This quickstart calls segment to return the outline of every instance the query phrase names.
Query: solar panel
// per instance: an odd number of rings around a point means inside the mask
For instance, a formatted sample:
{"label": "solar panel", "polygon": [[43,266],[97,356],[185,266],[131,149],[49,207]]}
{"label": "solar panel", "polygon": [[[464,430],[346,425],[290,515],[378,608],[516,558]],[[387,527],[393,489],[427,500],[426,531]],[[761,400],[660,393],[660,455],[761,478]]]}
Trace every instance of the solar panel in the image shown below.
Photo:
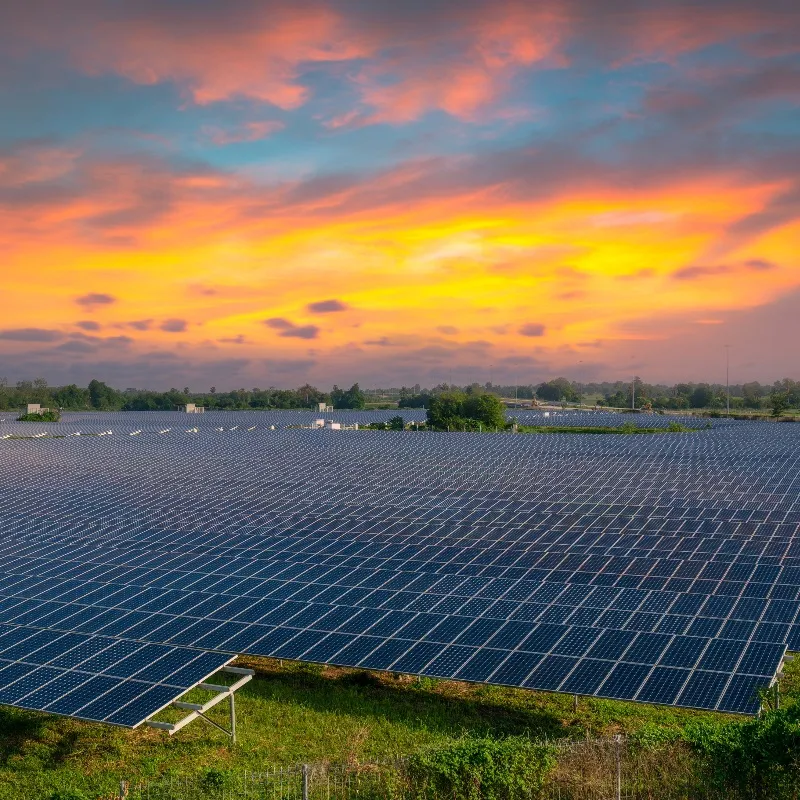
{"label": "solar panel", "polygon": [[232,657],[203,651],[72,632],[63,632],[27,626],[0,624],[0,704],[64,715],[128,727],[135,727],[229,662]]}
{"label": "solar panel", "polygon": [[[749,714],[759,709],[758,690],[771,683],[787,648],[800,647],[799,437],[792,426],[717,421],[711,430],[638,436],[459,434],[287,430],[304,417],[293,412],[206,414],[191,422],[198,431],[187,434],[173,415],[154,412],[66,419],[62,426],[118,430],[114,434],[4,440],[0,465],[0,612],[7,623],[153,646],[198,649],[228,656],[245,653]],[[529,411],[536,424],[624,424],[629,415],[541,416]],[[669,418],[647,417],[647,426],[667,425]],[[141,435],[117,436],[129,427]]]}

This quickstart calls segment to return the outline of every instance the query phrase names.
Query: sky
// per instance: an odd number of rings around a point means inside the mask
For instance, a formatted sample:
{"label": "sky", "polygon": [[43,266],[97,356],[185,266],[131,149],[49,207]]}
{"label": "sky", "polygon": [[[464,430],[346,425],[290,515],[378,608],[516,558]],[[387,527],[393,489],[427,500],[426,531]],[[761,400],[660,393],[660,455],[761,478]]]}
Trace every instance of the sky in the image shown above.
{"label": "sky", "polygon": [[53,384],[101,379],[119,387],[193,389],[348,384],[371,387],[458,382],[532,383],[562,374],[579,381],[627,379],[634,371],[646,381],[725,380],[726,344],[734,383],[800,375],[800,5],[782,0],[638,0],[160,0],[28,0],[0,7],[0,375],[12,381],[43,377]]}

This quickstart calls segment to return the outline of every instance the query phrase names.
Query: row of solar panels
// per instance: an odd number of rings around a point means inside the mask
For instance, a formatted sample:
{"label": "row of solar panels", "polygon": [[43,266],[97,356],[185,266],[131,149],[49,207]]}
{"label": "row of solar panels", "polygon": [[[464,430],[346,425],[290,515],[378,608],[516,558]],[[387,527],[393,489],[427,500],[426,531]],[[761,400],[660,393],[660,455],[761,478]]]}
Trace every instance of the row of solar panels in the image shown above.
{"label": "row of solar panels", "polygon": [[[146,432],[179,432],[195,428],[204,430],[215,429],[226,431],[304,425],[310,425],[317,419],[324,418],[350,425],[357,423],[364,425],[374,422],[386,422],[393,417],[401,416],[406,423],[426,421],[425,408],[362,411],[342,410],[327,412],[300,410],[246,411],[212,411],[202,414],[188,414],[180,412],[65,412],[58,423],[17,422],[12,412],[0,412],[0,434],[23,432],[31,434],[46,431],[61,435],[78,432],[91,433],[110,431],[115,433]],[[505,416],[524,425],[583,427],[619,427],[632,424],[649,428],[664,428],[676,422],[685,426],[700,429],[712,423],[708,420],[689,416],[649,414],[628,414],[606,411],[581,411],[577,410],[551,411],[508,409]],[[727,420],[713,420],[716,426],[729,424]]]}
{"label": "row of solar panels", "polygon": [[[244,652],[657,702],[749,712],[758,707],[755,689],[770,683],[796,626],[798,588],[791,551],[798,525],[790,520],[798,441],[788,426],[737,424],[696,435],[668,437],[534,437],[362,435],[344,437],[303,431],[240,437],[10,441],[3,443],[0,482],[9,490],[0,506],[0,568],[7,576],[0,588],[14,622],[239,653]],[[697,527],[685,536],[647,536],[644,528],[672,506]],[[575,513],[575,497],[590,497],[628,520],[620,530],[596,524],[597,515]],[[660,542],[691,545],[666,576],[652,574],[663,562],[641,560]],[[759,522],[753,530],[707,525],[726,510],[747,520],[772,514],[787,505],[780,522]],[[644,472],[663,479],[638,497],[618,490]],[[779,556],[766,551],[778,541],[787,543]],[[748,551],[755,539],[764,539],[757,555]],[[635,583],[653,590],[644,592],[624,588]],[[410,535],[397,532],[396,525],[410,525]],[[663,591],[671,584],[691,592]],[[602,565],[587,559],[608,556]]]}

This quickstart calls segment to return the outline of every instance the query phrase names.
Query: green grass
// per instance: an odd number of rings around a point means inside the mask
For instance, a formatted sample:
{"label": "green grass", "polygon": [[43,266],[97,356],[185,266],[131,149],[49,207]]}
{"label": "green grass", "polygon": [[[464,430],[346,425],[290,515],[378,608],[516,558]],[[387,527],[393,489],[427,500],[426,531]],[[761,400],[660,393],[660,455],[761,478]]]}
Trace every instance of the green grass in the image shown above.
{"label": "green grass", "polygon": [[[409,754],[420,749],[453,741],[466,733],[491,735],[525,734],[535,738],[601,736],[657,729],[677,731],[691,719],[720,719],[722,715],[641,704],[581,698],[576,713],[571,696],[426,679],[418,683],[415,678],[278,662],[264,659],[241,659],[239,664],[257,669],[257,676],[237,694],[238,744],[232,749],[223,734],[199,719],[173,736],[146,727],[133,731],[0,707],[0,800],[47,798],[55,790],[77,789],[92,797],[111,796],[121,778],[133,781],[167,775],[193,775],[210,766],[233,770],[259,770],[271,765],[314,761],[361,762]],[[785,687],[800,686],[800,671],[791,661],[786,672]],[[221,724],[227,725],[226,702],[208,713]],[[178,719],[178,711],[162,712],[160,719]],[[209,696],[196,690],[193,697],[200,702]]]}

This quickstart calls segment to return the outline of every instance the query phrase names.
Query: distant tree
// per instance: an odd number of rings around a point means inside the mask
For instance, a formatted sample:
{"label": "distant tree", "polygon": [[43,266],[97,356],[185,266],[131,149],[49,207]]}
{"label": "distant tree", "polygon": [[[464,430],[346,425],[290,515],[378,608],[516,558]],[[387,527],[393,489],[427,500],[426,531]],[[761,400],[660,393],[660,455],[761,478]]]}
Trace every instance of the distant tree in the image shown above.
{"label": "distant tree", "polygon": [[399,408],[426,408],[430,406],[432,395],[428,392],[413,393],[409,391],[405,391],[401,389],[398,405]]}
{"label": "distant tree", "polygon": [[753,382],[745,383],[742,387],[742,395],[743,403],[746,407],[756,409],[760,408],[762,399],[764,392],[763,388],[759,382],[755,381]]}
{"label": "distant tree", "polygon": [[714,397],[714,392],[708,384],[699,384],[694,389],[690,397],[691,408],[703,408],[707,407],[711,404]]}
{"label": "distant tree", "polygon": [[92,380],[89,384],[88,388],[89,400],[92,408],[100,410],[115,410],[121,408],[123,404],[123,399],[121,394],[106,384],[96,380]]}
{"label": "distant tree", "polygon": [[484,427],[488,428],[501,429],[505,426],[505,409],[503,404],[497,396],[493,394],[468,395],[463,406],[463,414],[465,418],[477,421]]}
{"label": "distant tree", "polygon": [[773,417],[779,417],[790,407],[789,396],[789,392],[772,392],[770,396],[770,403]]}
{"label": "distant tree", "polygon": [[447,391],[432,397],[427,412],[427,423],[432,429],[445,430],[451,429],[455,430],[463,428],[464,424],[463,408],[466,396],[462,391]]}
{"label": "distant tree", "polygon": [[539,385],[536,390],[536,394],[539,399],[551,402],[558,402],[562,400],[573,401],[578,400],[578,394],[573,385],[565,378],[559,377]]}
{"label": "distant tree", "polygon": [[505,427],[504,407],[498,396],[491,394],[470,394],[460,391],[451,391],[432,396],[427,415],[427,424],[432,428],[440,430],[471,430],[499,428]]}
{"label": "distant tree", "polygon": [[81,410],[89,407],[90,402],[90,398],[88,389],[83,389],[74,384],[54,389],[51,393],[52,401],[57,407],[74,410]]}
{"label": "distant tree", "polygon": [[392,417],[388,421],[388,426],[390,430],[397,430],[401,431],[405,429],[405,422],[402,416],[397,415]]}
{"label": "distant tree", "polygon": [[348,390],[341,390],[335,384],[331,392],[331,402],[335,409],[364,409],[366,405],[366,396],[360,388],[357,382]]}

